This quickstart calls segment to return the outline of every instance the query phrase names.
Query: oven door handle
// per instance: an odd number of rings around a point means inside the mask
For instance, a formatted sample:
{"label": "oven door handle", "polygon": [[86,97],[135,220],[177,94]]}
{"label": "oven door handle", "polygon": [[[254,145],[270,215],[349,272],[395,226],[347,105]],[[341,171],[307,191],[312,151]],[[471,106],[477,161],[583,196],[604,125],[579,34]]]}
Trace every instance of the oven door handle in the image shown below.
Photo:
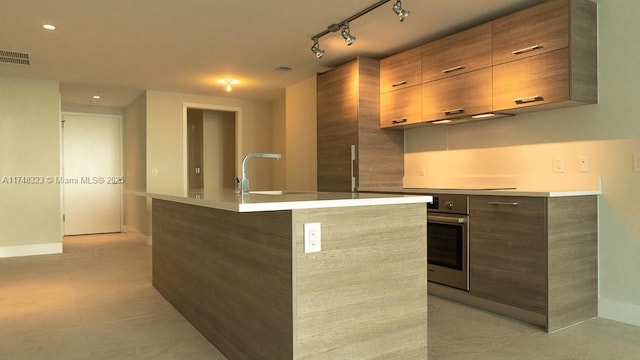
{"label": "oven door handle", "polygon": [[454,217],[447,216],[431,215],[427,214],[427,222],[433,222],[449,224],[462,224],[467,223],[467,218],[466,216]]}

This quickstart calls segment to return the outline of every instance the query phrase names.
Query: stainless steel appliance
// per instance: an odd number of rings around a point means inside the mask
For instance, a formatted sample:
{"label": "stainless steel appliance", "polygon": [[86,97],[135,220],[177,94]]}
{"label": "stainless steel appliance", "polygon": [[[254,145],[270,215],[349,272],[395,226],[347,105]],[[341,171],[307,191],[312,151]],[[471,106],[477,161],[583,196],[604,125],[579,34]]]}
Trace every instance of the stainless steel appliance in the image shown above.
{"label": "stainless steel appliance", "polygon": [[468,224],[469,219],[468,204],[468,196],[460,194],[433,194],[433,201],[427,204],[427,230],[428,280],[437,283],[468,291],[469,287]]}

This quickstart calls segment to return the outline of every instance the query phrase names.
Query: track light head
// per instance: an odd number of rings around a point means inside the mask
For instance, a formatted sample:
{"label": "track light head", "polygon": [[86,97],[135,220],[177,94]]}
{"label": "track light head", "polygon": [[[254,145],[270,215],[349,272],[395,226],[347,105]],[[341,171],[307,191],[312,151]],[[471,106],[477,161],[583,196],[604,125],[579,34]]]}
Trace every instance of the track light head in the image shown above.
{"label": "track light head", "polygon": [[396,15],[398,15],[400,22],[402,22],[409,16],[410,12],[409,10],[403,9],[401,2],[401,0],[397,0],[393,6],[392,9]]}
{"label": "track light head", "polygon": [[345,22],[342,27],[342,29],[341,34],[346,44],[346,45],[350,46],[356,41],[356,37],[351,34],[350,32],[349,23]]}
{"label": "track light head", "polygon": [[313,38],[314,43],[313,44],[311,48],[312,53],[313,52],[317,59],[321,59],[324,55],[325,52],[324,49],[320,48],[318,39],[317,38]]}

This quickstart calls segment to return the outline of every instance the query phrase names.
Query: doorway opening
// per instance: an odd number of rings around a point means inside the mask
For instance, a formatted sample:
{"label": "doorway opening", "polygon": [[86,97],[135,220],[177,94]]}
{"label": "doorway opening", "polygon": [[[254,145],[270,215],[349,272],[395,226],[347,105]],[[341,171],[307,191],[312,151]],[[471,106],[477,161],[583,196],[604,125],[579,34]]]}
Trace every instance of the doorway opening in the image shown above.
{"label": "doorway opening", "polygon": [[240,109],[236,108],[198,104],[184,104],[184,161],[185,167],[184,172],[185,196],[199,197],[204,193],[215,193],[220,192],[224,189],[232,189],[235,185],[235,181],[239,161],[238,157],[240,147],[241,117]]}

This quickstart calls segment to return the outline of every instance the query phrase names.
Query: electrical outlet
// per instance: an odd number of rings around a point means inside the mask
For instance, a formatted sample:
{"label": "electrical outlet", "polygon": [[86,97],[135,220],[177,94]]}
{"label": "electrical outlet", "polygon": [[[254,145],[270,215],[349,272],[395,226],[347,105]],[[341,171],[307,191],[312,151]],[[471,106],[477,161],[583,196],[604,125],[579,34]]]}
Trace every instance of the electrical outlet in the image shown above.
{"label": "electrical outlet", "polygon": [[420,176],[424,176],[426,172],[426,169],[425,164],[421,164],[418,171],[418,175]]}
{"label": "electrical outlet", "polygon": [[565,157],[563,156],[555,156],[553,160],[553,171],[556,173],[565,173],[566,171],[566,164]]}
{"label": "electrical outlet", "polygon": [[633,166],[634,172],[640,172],[640,153],[634,153],[634,168]]}
{"label": "electrical outlet", "polygon": [[585,173],[590,171],[589,160],[588,156],[584,155],[580,155],[579,157],[578,155],[578,172],[582,172]]}
{"label": "electrical outlet", "polygon": [[321,223],[304,223],[304,252],[308,253],[321,252]]}

